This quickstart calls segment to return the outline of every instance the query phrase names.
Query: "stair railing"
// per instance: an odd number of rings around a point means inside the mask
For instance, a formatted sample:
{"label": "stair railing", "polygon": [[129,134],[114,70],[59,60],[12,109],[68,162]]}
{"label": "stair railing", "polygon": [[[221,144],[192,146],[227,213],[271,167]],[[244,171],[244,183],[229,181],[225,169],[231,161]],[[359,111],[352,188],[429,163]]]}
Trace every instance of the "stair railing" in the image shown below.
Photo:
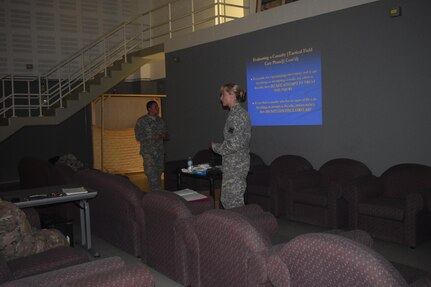
{"label": "stair railing", "polygon": [[[129,55],[136,51],[161,43],[165,40],[173,38],[176,33],[189,29],[193,32],[202,24],[213,25],[221,23],[221,19],[227,21],[239,18],[225,13],[222,16],[220,10],[227,11],[226,8],[243,9],[245,15],[249,14],[249,6],[225,3],[225,0],[218,0],[214,3],[199,8],[195,7],[195,0],[185,0],[191,3],[190,11],[173,17],[175,5],[183,4],[184,0],[173,0],[168,3],[157,7],[149,11],[134,17],[116,27],[57,64],[44,74],[37,76],[9,75],[1,78],[0,117],[4,118],[17,117],[44,116],[44,110],[52,108],[63,108],[65,99],[70,96],[88,90],[86,84],[88,80],[103,76],[109,76],[108,68],[122,60],[127,63]],[[155,24],[152,18],[155,14],[159,15],[167,9],[167,16],[162,18],[167,20]],[[216,12],[210,17],[198,17],[211,9]],[[190,23],[185,21],[190,17]],[[181,26],[181,21],[186,23]]]}

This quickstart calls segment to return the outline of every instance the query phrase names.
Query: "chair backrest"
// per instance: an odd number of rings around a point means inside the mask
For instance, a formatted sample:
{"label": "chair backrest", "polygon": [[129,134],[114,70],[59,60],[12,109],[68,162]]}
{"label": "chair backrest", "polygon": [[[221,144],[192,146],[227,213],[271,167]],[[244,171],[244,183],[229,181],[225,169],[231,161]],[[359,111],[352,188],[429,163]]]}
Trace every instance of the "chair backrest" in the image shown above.
{"label": "chair backrest", "polygon": [[300,156],[296,155],[282,155],[273,160],[270,166],[271,171],[271,175],[283,175],[300,172],[313,169],[313,168],[310,162],[304,158]]}
{"label": "chair backrest", "polygon": [[197,164],[208,163],[216,165],[220,165],[221,163],[221,156],[209,149],[205,149],[197,152],[193,157],[193,164],[195,165]]}
{"label": "chair backrest", "polygon": [[322,180],[322,185],[327,185],[332,182],[341,183],[345,183],[352,179],[364,176],[371,175],[371,172],[367,166],[363,163],[359,161],[351,159],[343,158],[338,158],[329,161],[322,165],[319,170]]}
{"label": "chair backrest", "polygon": [[186,205],[184,199],[173,193],[164,191],[162,192],[151,192],[143,197],[142,204],[144,210],[146,225],[146,238],[143,247],[146,253],[144,260],[152,267],[171,278],[175,279],[176,274],[175,249],[175,235],[174,230],[175,222],[179,219],[192,217],[192,213]]}
{"label": "chair backrest", "polygon": [[266,166],[265,162],[264,162],[260,156],[254,153],[250,153],[250,170],[253,170],[255,168],[259,168],[261,166]]}
{"label": "chair backrest", "polygon": [[24,189],[29,188],[43,187],[50,185],[50,181],[52,170],[52,164],[47,160],[30,157],[24,157],[19,161],[18,166],[18,170],[20,181],[20,187]]}
{"label": "chair backrest", "polygon": [[91,201],[91,211],[92,232],[114,245],[128,252],[137,256],[141,256],[141,242],[145,228],[145,219],[141,203],[145,193],[140,189],[126,177],[124,176],[110,174],[96,170],[86,169],[75,172],[73,179],[74,183],[90,188],[95,189],[98,193],[97,197]]}
{"label": "chair backrest", "polygon": [[[250,266],[248,266],[249,259],[260,252],[263,252],[269,248],[271,244],[269,238],[255,229],[246,217],[234,212],[226,210],[210,210],[196,217],[194,224],[194,228],[199,244],[199,251],[200,275],[199,282],[195,282],[192,286],[233,286],[237,287],[246,286],[251,286],[248,282],[250,275]],[[259,271],[266,274],[256,274],[260,272],[253,272],[253,278],[267,278],[266,267]]]}
{"label": "chair backrest", "polygon": [[[116,175],[103,172],[98,170],[92,169],[86,169],[78,171],[74,174],[73,178],[73,182],[92,188],[98,191],[97,199],[103,198],[105,193],[116,196],[120,198],[126,198],[128,202],[136,207],[140,207],[142,197],[145,193],[137,186],[126,177],[121,175]],[[109,204],[121,204],[121,202],[111,203]]]}
{"label": "chair backrest", "polygon": [[53,165],[51,174],[50,185],[61,185],[73,183],[73,177],[76,172],[70,167],[64,164],[60,163],[57,163]]}
{"label": "chair backrest", "polygon": [[423,189],[427,188],[431,188],[431,167],[419,164],[407,163],[399,164],[391,167],[383,173],[381,177],[384,188],[384,195],[392,197],[404,197],[408,194],[413,192],[417,192]]}
{"label": "chair backrest", "polygon": [[310,287],[333,286],[365,287],[392,286],[408,286],[406,281],[402,277],[390,263],[380,255],[367,247],[352,240],[337,235],[318,233],[311,233],[303,235],[297,237],[288,243],[280,250],[279,254],[289,270],[292,286],[306,286]]}

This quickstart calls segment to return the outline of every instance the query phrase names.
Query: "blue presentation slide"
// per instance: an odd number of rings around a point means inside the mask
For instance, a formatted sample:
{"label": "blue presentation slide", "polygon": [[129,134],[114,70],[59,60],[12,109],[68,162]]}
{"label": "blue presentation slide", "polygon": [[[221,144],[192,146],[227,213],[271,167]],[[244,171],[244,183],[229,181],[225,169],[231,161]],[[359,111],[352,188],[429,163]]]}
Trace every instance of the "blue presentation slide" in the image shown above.
{"label": "blue presentation slide", "polygon": [[322,125],[322,95],[321,72],[321,59],[320,52],[316,51],[312,48],[304,48],[296,50],[290,50],[278,53],[253,57],[247,64],[247,83],[248,111],[250,115],[252,124],[254,126],[309,125]]}

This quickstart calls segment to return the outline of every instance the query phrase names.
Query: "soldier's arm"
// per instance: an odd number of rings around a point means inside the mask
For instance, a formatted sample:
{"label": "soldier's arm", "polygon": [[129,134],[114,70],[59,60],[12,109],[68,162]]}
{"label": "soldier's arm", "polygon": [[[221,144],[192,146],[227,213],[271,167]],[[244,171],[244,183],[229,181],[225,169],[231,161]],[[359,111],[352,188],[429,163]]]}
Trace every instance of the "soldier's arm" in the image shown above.
{"label": "soldier's arm", "polygon": [[142,135],[141,121],[139,118],[135,125],[135,136],[136,140],[140,141],[140,139]]}
{"label": "soldier's arm", "polygon": [[165,122],[162,119],[161,124],[161,132],[156,136],[158,136],[157,139],[164,140],[167,138],[167,130]]}
{"label": "soldier's arm", "polygon": [[221,155],[228,155],[234,153],[247,147],[250,139],[250,130],[249,123],[246,117],[241,116],[236,118],[232,121],[231,126],[232,130],[232,134],[229,138],[224,140],[222,144],[213,144],[212,147],[215,152]]}
{"label": "soldier's arm", "polygon": [[153,134],[153,133],[150,126],[144,121],[140,120],[138,120],[135,126],[135,136],[138,141],[142,142],[146,142],[150,140],[152,138]]}

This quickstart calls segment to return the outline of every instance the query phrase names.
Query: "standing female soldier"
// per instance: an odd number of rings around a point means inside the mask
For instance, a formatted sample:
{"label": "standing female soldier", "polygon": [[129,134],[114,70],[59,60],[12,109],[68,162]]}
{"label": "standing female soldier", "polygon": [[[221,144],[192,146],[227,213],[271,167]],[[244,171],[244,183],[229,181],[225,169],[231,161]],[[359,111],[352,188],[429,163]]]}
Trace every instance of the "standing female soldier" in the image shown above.
{"label": "standing female soldier", "polygon": [[249,145],[251,136],[251,125],[248,112],[241,107],[239,103],[245,101],[246,97],[246,92],[240,88],[237,84],[229,83],[222,86],[220,90],[220,99],[224,107],[226,107],[230,109],[224,128],[224,141],[221,143],[212,143],[211,146],[214,151],[222,156],[222,161],[223,175],[221,197],[221,202],[224,208],[228,209],[244,205],[244,195],[246,188],[246,177],[248,173],[250,165]]}

